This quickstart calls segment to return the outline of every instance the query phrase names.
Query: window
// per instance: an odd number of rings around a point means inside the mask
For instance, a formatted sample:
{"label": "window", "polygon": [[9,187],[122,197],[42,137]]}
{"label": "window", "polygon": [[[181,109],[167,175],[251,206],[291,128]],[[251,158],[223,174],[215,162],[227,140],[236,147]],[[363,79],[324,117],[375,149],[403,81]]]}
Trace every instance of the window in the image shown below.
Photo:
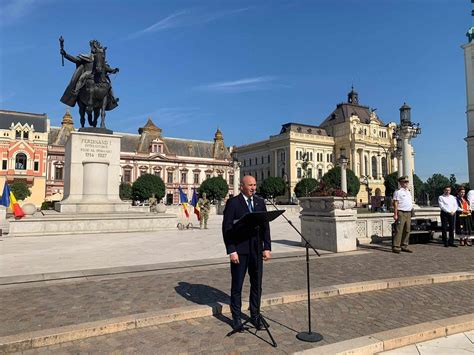
{"label": "window", "polygon": [[263,181],[265,179],[264,175],[264,171],[261,171],[261,180]]}
{"label": "window", "polygon": [[264,164],[264,158],[262,155],[261,160],[261,164]]}
{"label": "window", "polygon": [[229,184],[232,185],[234,184],[234,175],[229,175]]}
{"label": "window", "polygon": [[186,172],[182,172],[181,175],[181,183],[185,183],[183,184],[187,183],[187,174]]}
{"label": "window", "polygon": [[24,140],[28,140],[29,136],[29,132],[25,131],[24,133],[23,131],[23,138]]}
{"label": "window", "polygon": [[267,163],[270,163],[270,155],[268,155],[267,158]]}
{"label": "window", "polygon": [[388,171],[387,160],[384,156],[382,159],[382,175],[384,178],[388,175]]}
{"label": "window", "polygon": [[146,174],[147,174],[147,170],[143,169],[141,170],[140,171],[140,176],[142,176]]}
{"label": "window", "polygon": [[318,179],[321,179],[323,175],[323,170],[322,169],[318,169]]}
{"label": "window", "polygon": [[124,169],[123,173],[123,177],[122,178],[123,182],[127,183],[131,183],[131,170],[129,169]]}
{"label": "window", "polygon": [[35,161],[34,164],[34,171],[39,171],[39,161]]}
{"label": "window", "polygon": [[364,159],[365,174],[368,176],[369,173],[368,168],[368,159],[366,155],[364,158]]}
{"label": "window", "polygon": [[55,172],[54,179],[57,180],[63,180],[63,167],[61,166],[56,166],[55,168]]}
{"label": "window", "polygon": [[312,178],[312,168],[308,168],[307,171],[307,176],[305,177],[309,178]]}
{"label": "window", "polygon": [[300,179],[301,179],[302,175],[302,170],[299,166],[297,169],[297,178]]}
{"label": "window", "polygon": [[267,177],[270,177],[270,170],[267,170]]}
{"label": "window", "polygon": [[16,155],[15,164],[15,169],[20,170],[26,170],[27,162],[27,158],[25,154],[24,153],[20,153]]}
{"label": "window", "polygon": [[258,160],[256,156],[255,161],[255,165],[258,165]]}
{"label": "window", "polygon": [[372,165],[372,176],[375,180],[377,177],[377,162],[376,157],[372,157],[371,161]]}
{"label": "window", "polygon": [[211,174],[206,174],[206,179],[210,179],[211,178]]}
{"label": "window", "polygon": [[167,175],[167,183],[171,183],[169,184],[173,183],[173,172],[168,172]]}
{"label": "window", "polygon": [[160,178],[161,174],[160,170],[154,170],[154,174],[155,176],[159,176]]}
{"label": "window", "polygon": [[7,165],[8,161],[6,160],[2,160],[2,170],[7,170]]}
{"label": "window", "polygon": [[21,131],[16,131],[15,138],[19,140],[20,138],[21,140]]}
{"label": "window", "polygon": [[246,159],[244,159],[243,164],[244,167],[246,167]]}
{"label": "window", "polygon": [[253,159],[249,158],[249,166],[253,165],[252,164],[252,160]]}
{"label": "window", "polygon": [[299,151],[296,151],[296,160],[300,159],[299,158]]}
{"label": "window", "polygon": [[194,182],[195,184],[199,184],[199,173],[194,173]]}

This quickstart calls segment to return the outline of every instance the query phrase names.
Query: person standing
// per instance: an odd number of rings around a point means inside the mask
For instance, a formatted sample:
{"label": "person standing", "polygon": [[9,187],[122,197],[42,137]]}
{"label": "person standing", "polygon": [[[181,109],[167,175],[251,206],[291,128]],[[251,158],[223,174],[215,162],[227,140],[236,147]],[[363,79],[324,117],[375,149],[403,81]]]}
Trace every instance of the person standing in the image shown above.
{"label": "person standing", "polygon": [[250,278],[250,304],[251,322],[257,330],[262,329],[263,325],[260,316],[261,285],[263,268],[262,257],[265,262],[271,258],[271,241],[269,224],[267,223],[259,228],[239,226],[233,223],[248,213],[262,211],[266,211],[265,200],[255,195],[256,189],[256,181],[254,177],[248,175],[243,177],[240,186],[241,193],[227,201],[224,211],[222,230],[227,253],[230,259],[231,279],[231,296],[230,305],[233,321],[232,326],[235,331],[243,331],[241,316],[241,292],[247,270]]}
{"label": "person standing", "polygon": [[403,176],[398,179],[400,187],[395,191],[393,196],[394,218],[396,225],[396,233],[393,240],[392,251],[398,254],[402,251],[409,253],[414,252],[408,248],[410,231],[411,231],[411,217],[413,208],[412,195],[408,188],[409,180],[407,176]]}
{"label": "person standing", "polygon": [[[454,247],[458,247],[454,243],[454,238],[455,222],[456,212],[458,207],[456,199],[451,193],[451,186],[446,186],[443,191],[443,194],[439,196],[438,200],[438,204],[441,210],[440,215],[442,227],[442,239],[445,247],[451,246]],[[447,238],[447,232],[449,232],[449,241]]]}
{"label": "person standing", "polygon": [[469,239],[470,235],[472,231],[471,222],[471,208],[468,201],[465,196],[465,190],[462,186],[458,189],[457,202],[458,206],[456,215],[457,221],[458,232],[460,239],[460,246],[465,246],[463,245],[471,246],[472,244]]}
{"label": "person standing", "polygon": [[207,224],[211,207],[210,201],[207,198],[207,194],[203,193],[201,198],[199,199],[197,204],[198,204],[200,215],[200,229],[203,229],[203,225],[205,230],[206,229],[208,229]]}

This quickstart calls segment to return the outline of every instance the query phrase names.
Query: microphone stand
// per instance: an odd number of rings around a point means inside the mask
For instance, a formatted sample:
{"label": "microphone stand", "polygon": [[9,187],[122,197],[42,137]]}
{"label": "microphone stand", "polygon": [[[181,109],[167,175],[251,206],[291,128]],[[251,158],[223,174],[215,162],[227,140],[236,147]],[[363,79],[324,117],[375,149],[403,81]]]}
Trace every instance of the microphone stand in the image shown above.
{"label": "microphone stand", "polygon": [[[313,250],[318,257],[322,256],[318,252],[303,235],[293,224],[293,222],[287,218],[283,213],[282,215],[288,223],[301,237],[305,241],[306,255],[306,262],[307,284],[307,292],[308,324],[308,332],[303,331],[298,333],[296,336],[298,340],[309,342],[318,342],[322,340],[323,336],[317,332],[313,332],[311,326],[311,306],[310,289],[309,254],[309,247]],[[279,210],[275,204],[269,199],[264,199],[267,201],[277,210]]]}

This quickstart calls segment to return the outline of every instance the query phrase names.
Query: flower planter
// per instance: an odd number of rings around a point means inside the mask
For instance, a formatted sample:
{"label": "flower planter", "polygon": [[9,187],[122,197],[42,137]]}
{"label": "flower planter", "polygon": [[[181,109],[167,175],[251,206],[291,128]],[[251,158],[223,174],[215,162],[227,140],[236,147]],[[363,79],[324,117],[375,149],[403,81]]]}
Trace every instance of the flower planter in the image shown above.
{"label": "flower planter", "polygon": [[[308,240],[314,248],[336,252],[343,252],[357,250],[356,237],[356,213],[355,209],[356,203],[355,198],[326,196],[324,197],[318,197],[300,198],[300,205],[302,209],[300,216],[301,222],[302,233]],[[306,244],[302,239],[302,245]]]}

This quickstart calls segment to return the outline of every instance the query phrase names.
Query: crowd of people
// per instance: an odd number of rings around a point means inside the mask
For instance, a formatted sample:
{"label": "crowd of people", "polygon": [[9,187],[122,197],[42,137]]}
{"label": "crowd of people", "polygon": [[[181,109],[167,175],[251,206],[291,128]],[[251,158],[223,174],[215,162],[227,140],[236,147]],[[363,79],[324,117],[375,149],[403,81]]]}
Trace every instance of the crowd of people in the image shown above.
{"label": "crowd of people", "polygon": [[[451,186],[444,186],[443,194],[438,197],[438,204],[441,210],[440,212],[442,231],[442,239],[445,247],[459,247],[454,243],[456,234],[459,238],[459,246],[472,246],[472,229],[474,212],[474,190],[470,190],[466,196],[466,190],[462,185],[457,189],[456,196],[451,194]],[[395,231],[391,250],[395,253],[405,252],[412,253],[412,250],[408,248],[411,225],[411,218],[413,214],[413,199],[410,190],[408,189],[409,179],[407,176],[403,176],[398,179],[400,187],[395,192],[393,196],[393,200],[395,227]]]}
{"label": "crowd of people", "polygon": [[445,186],[443,193],[438,199],[438,204],[441,210],[442,237],[445,247],[458,247],[454,243],[454,233],[459,237],[459,246],[472,246],[471,233],[472,235],[472,223],[474,204],[474,190],[470,190],[467,194],[465,188],[461,186],[457,189],[456,196],[452,195],[450,186]]}

